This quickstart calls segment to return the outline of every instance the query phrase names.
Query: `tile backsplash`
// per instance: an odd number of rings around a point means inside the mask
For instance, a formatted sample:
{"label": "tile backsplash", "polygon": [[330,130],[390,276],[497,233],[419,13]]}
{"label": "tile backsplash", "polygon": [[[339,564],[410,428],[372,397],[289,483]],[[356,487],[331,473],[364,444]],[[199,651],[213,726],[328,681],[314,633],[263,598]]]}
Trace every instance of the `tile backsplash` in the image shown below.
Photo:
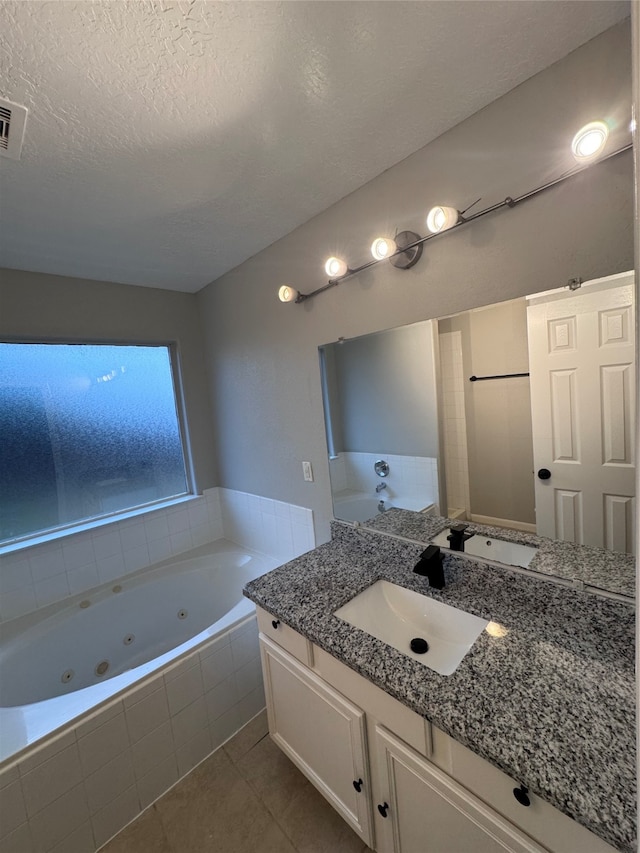
{"label": "tile backsplash", "polygon": [[162,560],[223,537],[243,546],[277,557],[284,562],[315,547],[312,510],[273,500],[222,488],[212,488],[203,494],[167,507],[157,508],[136,516],[58,538],[0,556],[0,622],[12,619],[151,565]]}

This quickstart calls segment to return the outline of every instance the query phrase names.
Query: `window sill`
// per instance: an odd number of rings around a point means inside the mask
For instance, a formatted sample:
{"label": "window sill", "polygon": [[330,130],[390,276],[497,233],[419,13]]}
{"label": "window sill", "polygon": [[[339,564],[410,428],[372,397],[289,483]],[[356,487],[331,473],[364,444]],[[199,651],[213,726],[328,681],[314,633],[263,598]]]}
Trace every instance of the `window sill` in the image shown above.
{"label": "window sill", "polygon": [[155,511],[191,502],[202,497],[202,495],[190,494],[152,505],[141,507],[99,519],[94,519],[86,522],[25,539],[18,542],[10,543],[0,546],[0,557],[15,553],[40,545],[63,539],[84,532],[91,531],[130,519],[149,514]]}

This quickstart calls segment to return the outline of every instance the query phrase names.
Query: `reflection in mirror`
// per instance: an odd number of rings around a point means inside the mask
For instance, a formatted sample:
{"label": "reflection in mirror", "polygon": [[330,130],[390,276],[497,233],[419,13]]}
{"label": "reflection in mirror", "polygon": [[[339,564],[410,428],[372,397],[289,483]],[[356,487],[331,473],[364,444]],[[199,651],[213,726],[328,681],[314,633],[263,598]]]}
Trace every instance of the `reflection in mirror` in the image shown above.
{"label": "reflection in mirror", "polygon": [[[583,284],[578,290],[562,289],[320,347],[334,514],[339,519],[364,522],[395,506],[627,553],[634,553],[634,414],[635,406],[633,273],[626,273]],[[389,475],[381,481],[373,467],[381,458],[389,464]]]}
{"label": "reflection in mirror", "polygon": [[[342,520],[362,522],[379,512],[395,507],[423,511],[436,511],[439,507],[438,468],[438,434],[433,327],[432,320],[322,347],[320,353],[334,515]],[[388,473],[382,480],[376,470],[376,462],[387,462]]]}

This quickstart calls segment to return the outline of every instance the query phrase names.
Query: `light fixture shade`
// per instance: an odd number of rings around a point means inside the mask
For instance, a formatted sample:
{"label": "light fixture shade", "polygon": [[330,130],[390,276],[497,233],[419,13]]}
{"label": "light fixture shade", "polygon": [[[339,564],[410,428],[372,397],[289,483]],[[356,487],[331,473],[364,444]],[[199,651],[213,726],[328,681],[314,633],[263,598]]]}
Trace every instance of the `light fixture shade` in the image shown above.
{"label": "light fixture shade", "polygon": [[332,278],[337,278],[346,274],[348,267],[346,262],[339,258],[333,256],[328,258],[324,268],[327,275]]}
{"label": "light fixture shade", "polygon": [[429,211],[426,222],[428,230],[432,233],[438,233],[446,230],[456,225],[459,220],[460,215],[458,210],[452,207],[436,206]]}
{"label": "light fixture shade", "polygon": [[280,301],[285,302],[291,302],[295,301],[299,294],[297,290],[292,287],[288,285],[284,285],[279,288],[278,295]]}
{"label": "light fixture shade", "polygon": [[580,162],[588,161],[598,156],[605,146],[609,133],[609,128],[605,122],[599,120],[588,123],[584,126],[575,134],[571,145],[573,156]]}
{"label": "light fixture shade", "polygon": [[378,260],[382,260],[391,256],[397,251],[397,245],[395,241],[389,238],[381,237],[377,237],[373,242],[371,246],[371,253],[374,259]]}

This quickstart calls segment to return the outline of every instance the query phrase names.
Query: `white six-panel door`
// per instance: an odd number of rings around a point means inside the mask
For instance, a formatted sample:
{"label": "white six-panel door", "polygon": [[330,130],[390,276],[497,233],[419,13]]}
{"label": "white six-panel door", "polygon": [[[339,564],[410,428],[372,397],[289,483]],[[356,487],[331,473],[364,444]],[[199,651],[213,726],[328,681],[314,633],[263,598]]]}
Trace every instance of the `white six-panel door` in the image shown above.
{"label": "white six-panel door", "polygon": [[[630,272],[584,283],[577,291],[555,291],[528,298],[528,333],[533,430],[537,532],[541,535],[629,553],[634,553],[635,397],[634,273]],[[545,468],[551,476],[541,480],[538,472]]]}

